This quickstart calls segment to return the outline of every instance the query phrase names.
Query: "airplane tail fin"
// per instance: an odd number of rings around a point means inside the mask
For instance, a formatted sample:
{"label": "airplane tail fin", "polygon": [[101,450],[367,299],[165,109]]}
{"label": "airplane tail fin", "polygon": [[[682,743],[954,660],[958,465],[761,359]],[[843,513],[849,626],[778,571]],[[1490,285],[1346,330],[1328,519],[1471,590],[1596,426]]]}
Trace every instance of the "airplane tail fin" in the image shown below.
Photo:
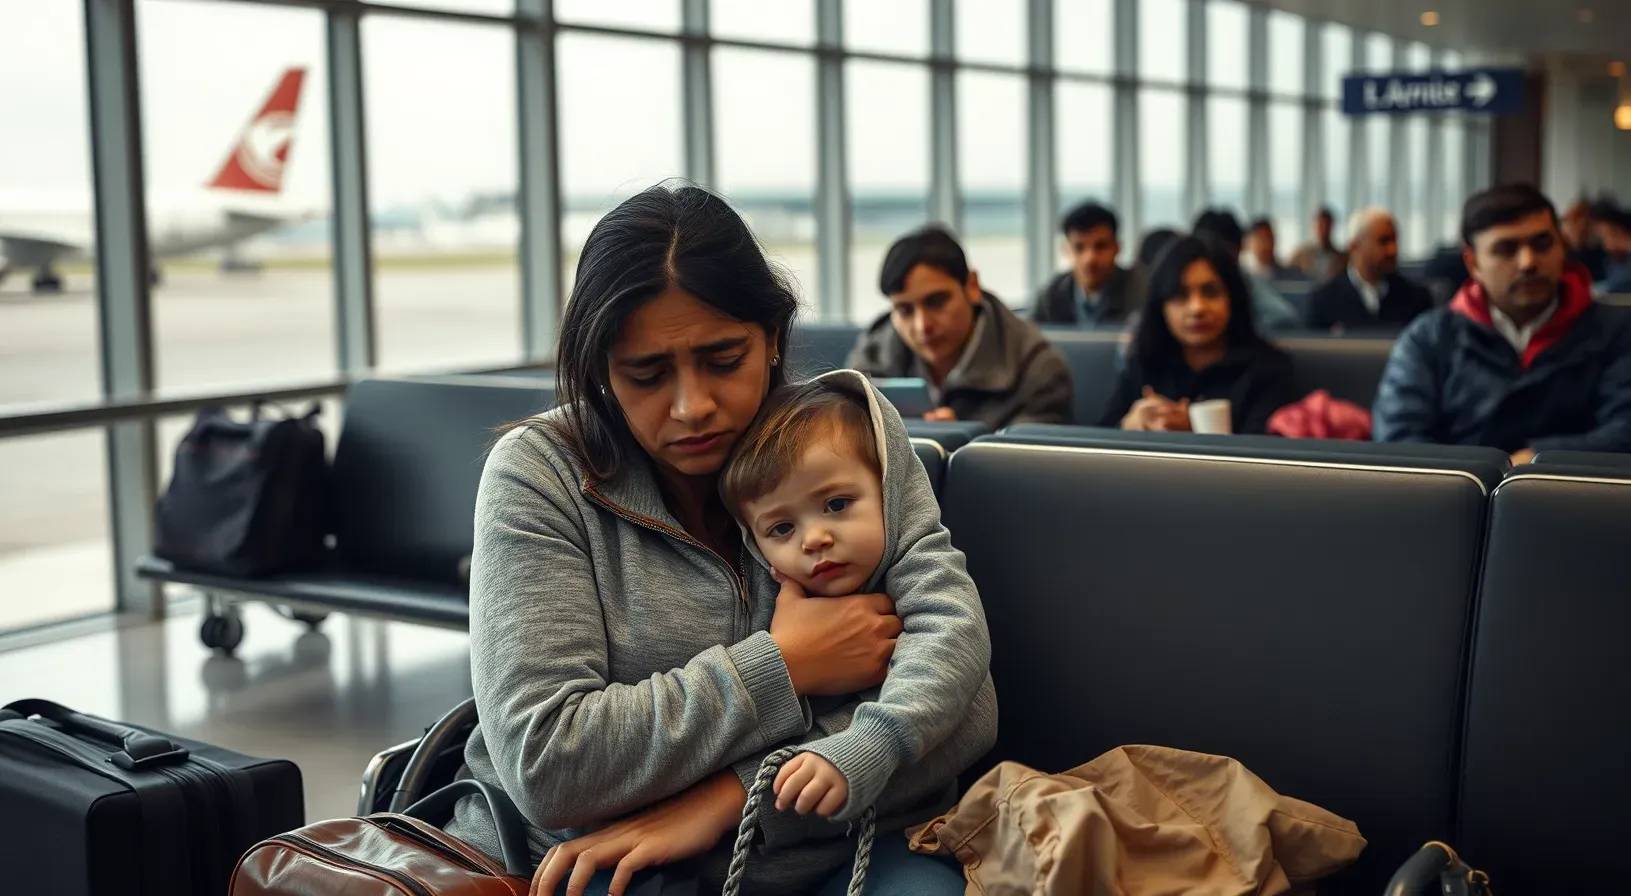
{"label": "airplane tail fin", "polygon": [[206,185],[211,188],[276,194],[281,191],[284,173],[292,147],[295,118],[299,103],[305,72],[303,67],[292,67],[286,70],[260,109],[245,127],[233,148],[214,177]]}

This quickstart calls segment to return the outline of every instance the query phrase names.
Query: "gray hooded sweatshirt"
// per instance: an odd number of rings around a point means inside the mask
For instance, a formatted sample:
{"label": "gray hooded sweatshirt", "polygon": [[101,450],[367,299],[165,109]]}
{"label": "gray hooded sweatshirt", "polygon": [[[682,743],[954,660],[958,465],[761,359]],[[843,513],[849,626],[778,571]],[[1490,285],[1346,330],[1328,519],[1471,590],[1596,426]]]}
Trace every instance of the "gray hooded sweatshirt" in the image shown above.
{"label": "gray hooded sweatshirt", "polygon": [[[502,437],[488,456],[477,500],[470,600],[472,679],[480,720],[464,756],[471,776],[502,787],[526,817],[535,861],[549,847],[682,791],[720,769],[731,768],[748,788],[765,753],[800,743],[831,760],[846,775],[852,796],[835,821],[777,811],[767,800],[744,891],[788,893],[811,887],[847,863],[854,846],[844,823],[875,802],[881,831],[893,831],[930,818],[954,802],[956,776],[993,745],[997,706],[989,675],[989,637],[977,592],[940,519],[934,494],[897,413],[854,371],[829,374],[866,393],[883,459],[886,552],[874,585],[892,596],[904,626],[883,688],[868,695],[812,702],[796,695],[780,652],[767,633],[779,587],[745,547],[735,558],[723,559],[687,535],[665,506],[649,461],[635,445],[616,480],[592,481],[567,449],[537,425],[519,427]],[[483,809],[466,799],[448,830],[494,854],[497,840]],[[707,883],[721,881],[733,838],[726,836],[698,864]]]}

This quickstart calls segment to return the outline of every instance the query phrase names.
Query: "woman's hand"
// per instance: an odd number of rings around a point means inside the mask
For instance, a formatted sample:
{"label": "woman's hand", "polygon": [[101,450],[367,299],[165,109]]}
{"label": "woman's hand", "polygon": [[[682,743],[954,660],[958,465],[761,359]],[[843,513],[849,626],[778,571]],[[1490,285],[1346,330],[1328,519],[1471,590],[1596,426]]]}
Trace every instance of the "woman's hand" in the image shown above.
{"label": "woman's hand", "polygon": [[1142,397],[1135,402],[1123,419],[1121,425],[1123,429],[1137,431],[1189,431],[1188,408],[1188,398],[1174,402],[1155,392],[1152,387],[1144,386]]}
{"label": "woman's hand", "polygon": [[827,759],[817,753],[801,752],[783,764],[775,779],[773,787],[778,812],[792,809],[802,816],[812,812],[829,819],[842,808],[848,799],[848,782],[842,772]]}
{"label": "woman's hand", "polygon": [[779,575],[782,582],[769,632],[778,647],[789,672],[795,692],[800,695],[846,695],[882,684],[902,625],[887,594],[868,594],[834,598],[809,598],[799,583]]}
{"label": "woman's hand", "polygon": [[581,896],[594,874],[600,869],[615,867],[608,891],[609,896],[622,896],[636,871],[685,859],[707,852],[725,832],[737,829],[746,795],[737,776],[726,769],[670,798],[594,832],[551,848],[534,876],[528,896],[554,896],[562,880],[567,881],[567,896]]}

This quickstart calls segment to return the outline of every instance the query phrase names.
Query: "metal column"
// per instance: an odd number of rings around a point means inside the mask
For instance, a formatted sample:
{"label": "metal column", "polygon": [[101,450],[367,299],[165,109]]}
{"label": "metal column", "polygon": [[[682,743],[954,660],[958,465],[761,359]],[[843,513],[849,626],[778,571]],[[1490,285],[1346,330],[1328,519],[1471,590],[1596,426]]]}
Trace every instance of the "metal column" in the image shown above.
{"label": "metal column", "polygon": [[691,181],[711,188],[717,184],[714,158],[710,51],[707,42],[709,31],[709,15],[708,0],[683,0],[683,28],[686,39],[682,45],[682,84],[686,174]]}
{"label": "metal column", "polygon": [[960,234],[963,222],[958,167],[958,125],[955,70],[952,62],[955,52],[955,19],[952,0],[931,0],[930,13],[931,54],[930,69],[931,163],[929,209],[930,218],[947,225]]}
{"label": "metal column", "polygon": [[819,317],[826,320],[846,320],[849,316],[849,200],[847,177],[844,72],[840,51],[843,31],[842,0],[817,0],[816,10],[818,51],[816,100],[818,153],[817,242],[820,277]]}
{"label": "metal column", "polygon": [[1028,116],[1028,149],[1026,171],[1026,219],[1025,236],[1026,278],[1025,291],[1028,295],[1051,276],[1054,264],[1053,235],[1056,224],[1056,184],[1055,131],[1053,92],[1053,0],[1029,0],[1027,23],[1029,72],[1027,78]]}
{"label": "metal column", "polygon": [[333,185],[333,272],[337,315],[338,365],[343,374],[364,374],[377,364],[371,245],[369,237],[365,123],[360,41],[360,9],[333,5],[327,12],[327,36],[331,162]]}
{"label": "metal column", "polygon": [[563,267],[560,226],[562,206],[560,191],[556,51],[551,0],[519,0],[518,12],[535,20],[517,30],[517,77],[519,164],[520,261],[522,278],[523,357],[530,363],[554,357],[563,301]]}

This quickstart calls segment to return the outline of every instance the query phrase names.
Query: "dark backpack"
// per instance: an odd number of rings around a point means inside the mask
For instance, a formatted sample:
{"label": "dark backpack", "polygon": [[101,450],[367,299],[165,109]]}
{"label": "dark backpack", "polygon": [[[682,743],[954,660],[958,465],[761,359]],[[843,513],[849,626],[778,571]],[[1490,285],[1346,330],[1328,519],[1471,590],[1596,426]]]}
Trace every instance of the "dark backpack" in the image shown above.
{"label": "dark backpack", "polygon": [[322,564],[329,527],[328,469],[323,434],[314,423],[321,407],[315,403],[300,417],[265,418],[258,403],[249,422],[236,421],[221,407],[203,407],[177,449],[172,478],[156,509],[156,554],[184,569],[241,577],[310,570]]}

